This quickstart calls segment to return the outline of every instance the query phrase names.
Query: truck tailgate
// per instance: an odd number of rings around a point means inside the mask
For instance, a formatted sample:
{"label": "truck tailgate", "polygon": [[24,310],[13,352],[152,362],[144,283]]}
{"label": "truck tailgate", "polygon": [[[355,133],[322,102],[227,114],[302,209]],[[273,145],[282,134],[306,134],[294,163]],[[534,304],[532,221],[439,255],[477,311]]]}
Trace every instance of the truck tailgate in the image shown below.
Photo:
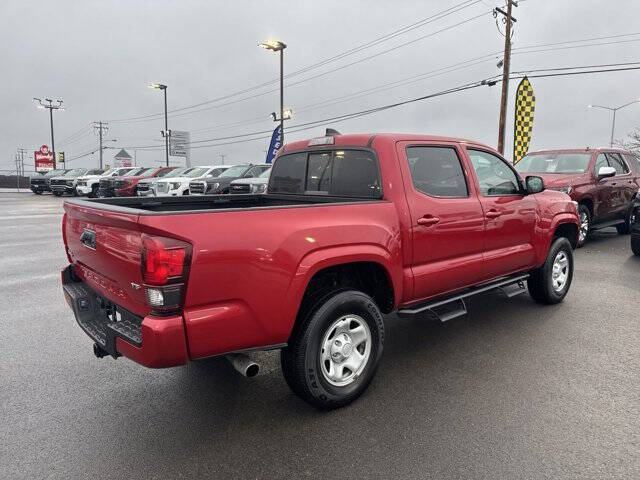
{"label": "truck tailgate", "polygon": [[64,206],[65,214],[62,226],[67,252],[75,267],[74,272],[92,288],[105,297],[126,309],[140,316],[147,315],[150,309],[145,301],[141,266],[141,233],[137,214],[124,213],[65,202]]}

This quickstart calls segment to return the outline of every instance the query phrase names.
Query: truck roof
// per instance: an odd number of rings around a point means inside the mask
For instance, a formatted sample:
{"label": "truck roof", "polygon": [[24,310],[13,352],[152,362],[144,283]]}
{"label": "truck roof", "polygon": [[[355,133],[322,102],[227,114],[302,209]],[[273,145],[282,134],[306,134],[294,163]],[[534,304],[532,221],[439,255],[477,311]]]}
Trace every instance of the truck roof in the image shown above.
{"label": "truck roof", "polygon": [[626,150],[614,147],[577,147],[573,148],[565,148],[553,149],[539,150],[528,152],[529,155],[536,154],[547,154],[570,153],[591,153],[595,151],[603,151],[625,153],[632,153]]}
{"label": "truck roof", "polygon": [[[376,140],[384,139],[391,142],[406,141],[417,141],[448,142],[461,143],[490,149],[495,151],[494,148],[476,141],[467,139],[451,137],[432,135],[405,133],[364,133],[360,134],[349,134],[333,135],[334,141],[333,145],[355,146],[368,147]],[[309,146],[310,139],[286,143],[282,151],[282,153],[311,148],[316,148],[320,149],[328,147],[324,145]],[[317,139],[323,137],[313,137]]]}

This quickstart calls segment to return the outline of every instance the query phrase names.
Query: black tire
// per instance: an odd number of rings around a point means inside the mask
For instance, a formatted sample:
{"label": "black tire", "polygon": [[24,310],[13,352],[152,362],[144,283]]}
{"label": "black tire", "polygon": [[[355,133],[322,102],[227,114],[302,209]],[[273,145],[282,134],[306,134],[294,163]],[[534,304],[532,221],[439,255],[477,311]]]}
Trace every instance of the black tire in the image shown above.
{"label": "black tire", "polygon": [[181,195],[186,196],[190,195],[188,188],[187,190],[183,191],[183,194]]}
{"label": "black tire", "polygon": [[93,198],[97,198],[98,196],[99,185],[93,185],[92,188],[91,192],[88,195],[88,197]]}
{"label": "black tire", "polygon": [[62,193],[61,192],[57,192],[53,191],[53,193],[52,191],[53,195],[58,197],[62,196]]}
{"label": "black tire", "polygon": [[631,247],[632,251],[635,256],[640,256],[640,235],[632,235],[631,238]]}
{"label": "black tire", "polygon": [[630,209],[628,213],[626,215],[624,223],[616,225],[616,227],[618,234],[623,235],[629,234],[631,230],[631,218],[633,213],[633,209]]}
{"label": "black tire", "polygon": [[[579,227],[578,237],[577,248],[584,246],[588,238],[591,231],[591,222],[592,216],[590,211],[588,207],[584,205],[579,205],[578,210],[580,224]],[[586,216],[586,221],[587,223],[586,228],[586,232],[583,224],[583,216]]]}
{"label": "black tire", "polygon": [[[281,351],[281,365],[284,378],[292,391],[309,403],[324,409],[331,409],[344,406],[352,402],[364,392],[373,378],[383,352],[384,336],[384,327],[382,314],[372,298],[362,292],[354,290],[346,290],[330,293],[326,295],[310,307],[302,310],[288,346]],[[365,322],[370,334],[368,356],[358,371],[351,372],[349,383],[343,386],[334,385],[325,377],[321,356],[324,352],[322,345],[326,337],[330,343],[340,335],[336,328],[332,328],[333,324],[346,315],[353,315]]]}
{"label": "black tire", "polygon": [[41,190],[37,190],[33,192],[37,195],[41,195],[42,193],[42,191]]}
{"label": "black tire", "polygon": [[[562,302],[569,290],[572,280],[574,264],[572,247],[569,241],[565,237],[561,237],[554,240],[549,251],[545,262],[541,267],[530,272],[530,276],[528,280],[528,287],[530,295],[536,302],[550,305]],[[567,277],[563,287],[557,291],[554,285],[554,263],[562,251],[567,259]]]}

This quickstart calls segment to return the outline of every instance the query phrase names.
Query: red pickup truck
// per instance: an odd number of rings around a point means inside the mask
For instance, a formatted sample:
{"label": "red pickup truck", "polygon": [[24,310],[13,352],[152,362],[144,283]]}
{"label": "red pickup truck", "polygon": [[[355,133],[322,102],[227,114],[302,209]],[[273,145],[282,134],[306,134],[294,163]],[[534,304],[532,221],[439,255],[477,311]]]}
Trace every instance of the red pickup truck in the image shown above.
{"label": "red pickup truck", "polygon": [[63,234],[69,266],[62,271],[63,290],[80,326],[93,339],[96,356],[124,356],[147,367],[169,367],[206,357],[225,355],[248,377],[258,370],[243,353],[252,350],[280,349],[283,375],[294,392],[311,403],[328,409],[346,405],[361,394],[372,379],[384,347],[383,315],[395,311],[401,315],[449,320],[466,313],[468,296],[497,289],[510,296],[527,291],[538,302],[552,304],[562,301],[570,287],[573,270],[572,249],[578,242],[578,217],[575,203],[564,193],[545,190],[541,177],[520,178],[514,169],[491,148],[472,141],[408,134],[332,135],[285,145],[275,161],[266,194],[69,200],[64,203]]}

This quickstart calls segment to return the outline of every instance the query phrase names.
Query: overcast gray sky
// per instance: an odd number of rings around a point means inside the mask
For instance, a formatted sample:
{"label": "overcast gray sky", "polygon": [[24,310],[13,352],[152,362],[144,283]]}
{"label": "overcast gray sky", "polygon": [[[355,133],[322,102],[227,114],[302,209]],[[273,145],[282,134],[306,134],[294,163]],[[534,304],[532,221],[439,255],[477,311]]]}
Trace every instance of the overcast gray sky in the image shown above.
{"label": "overcast gray sky", "polygon": [[[0,169],[13,168],[13,155],[19,146],[30,150],[28,164],[33,164],[32,149],[50,143],[48,112],[34,108],[32,97],[62,99],[68,110],[55,113],[56,148],[71,158],[96,148],[97,138],[88,127],[91,121],[112,120],[106,138],[118,140],[109,144],[129,148],[161,144],[162,119],[121,122],[113,121],[163,112],[161,92],[145,88],[151,80],[168,84],[169,110],[190,106],[250,88],[278,78],[278,55],[256,47],[257,41],[276,38],[286,42],[285,73],[292,72],[368,42],[458,4],[462,0],[324,1],[280,0],[263,1],[61,0],[51,1],[3,0],[0,4],[0,57],[2,61],[0,136]],[[285,88],[285,105],[294,108],[294,125],[336,116],[423,95],[498,74],[497,55],[486,58],[482,63],[366,95],[349,95],[500,51],[504,41],[489,10],[503,2],[482,0],[447,17],[289,79],[289,83],[310,79]],[[555,46],[553,51],[513,54],[512,70],[640,61],[640,3],[636,0],[525,0],[513,11],[517,19],[513,46],[518,47],[635,33],[639,35],[587,42],[625,41],[621,43],[568,49]],[[640,71],[532,80],[537,99],[532,149],[608,144],[611,123],[609,111],[586,109],[587,104],[619,105],[640,97]],[[338,123],[332,122],[287,136],[287,141],[321,135],[327,125],[344,132],[396,131],[441,134],[471,138],[496,146],[500,85],[469,90]],[[278,108],[278,92],[264,93],[278,86],[272,85],[169,116],[170,129],[192,131],[192,142],[273,129],[269,114]],[[191,150],[194,164],[218,164],[225,153],[225,163],[263,162],[268,139]],[[640,123],[640,104],[619,112],[615,136],[621,138]],[[162,163],[164,151],[137,149],[138,164],[150,165]],[[507,136],[507,158],[512,156],[513,93],[517,82],[511,83]],[[332,73],[326,72],[432,33],[436,34]],[[97,166],[98,153],[69,162],[69,166]],[[115,151],[106,149],[105,160],[110,163]],[[465,23],[439,33],[434,33],[460,22]]]}

